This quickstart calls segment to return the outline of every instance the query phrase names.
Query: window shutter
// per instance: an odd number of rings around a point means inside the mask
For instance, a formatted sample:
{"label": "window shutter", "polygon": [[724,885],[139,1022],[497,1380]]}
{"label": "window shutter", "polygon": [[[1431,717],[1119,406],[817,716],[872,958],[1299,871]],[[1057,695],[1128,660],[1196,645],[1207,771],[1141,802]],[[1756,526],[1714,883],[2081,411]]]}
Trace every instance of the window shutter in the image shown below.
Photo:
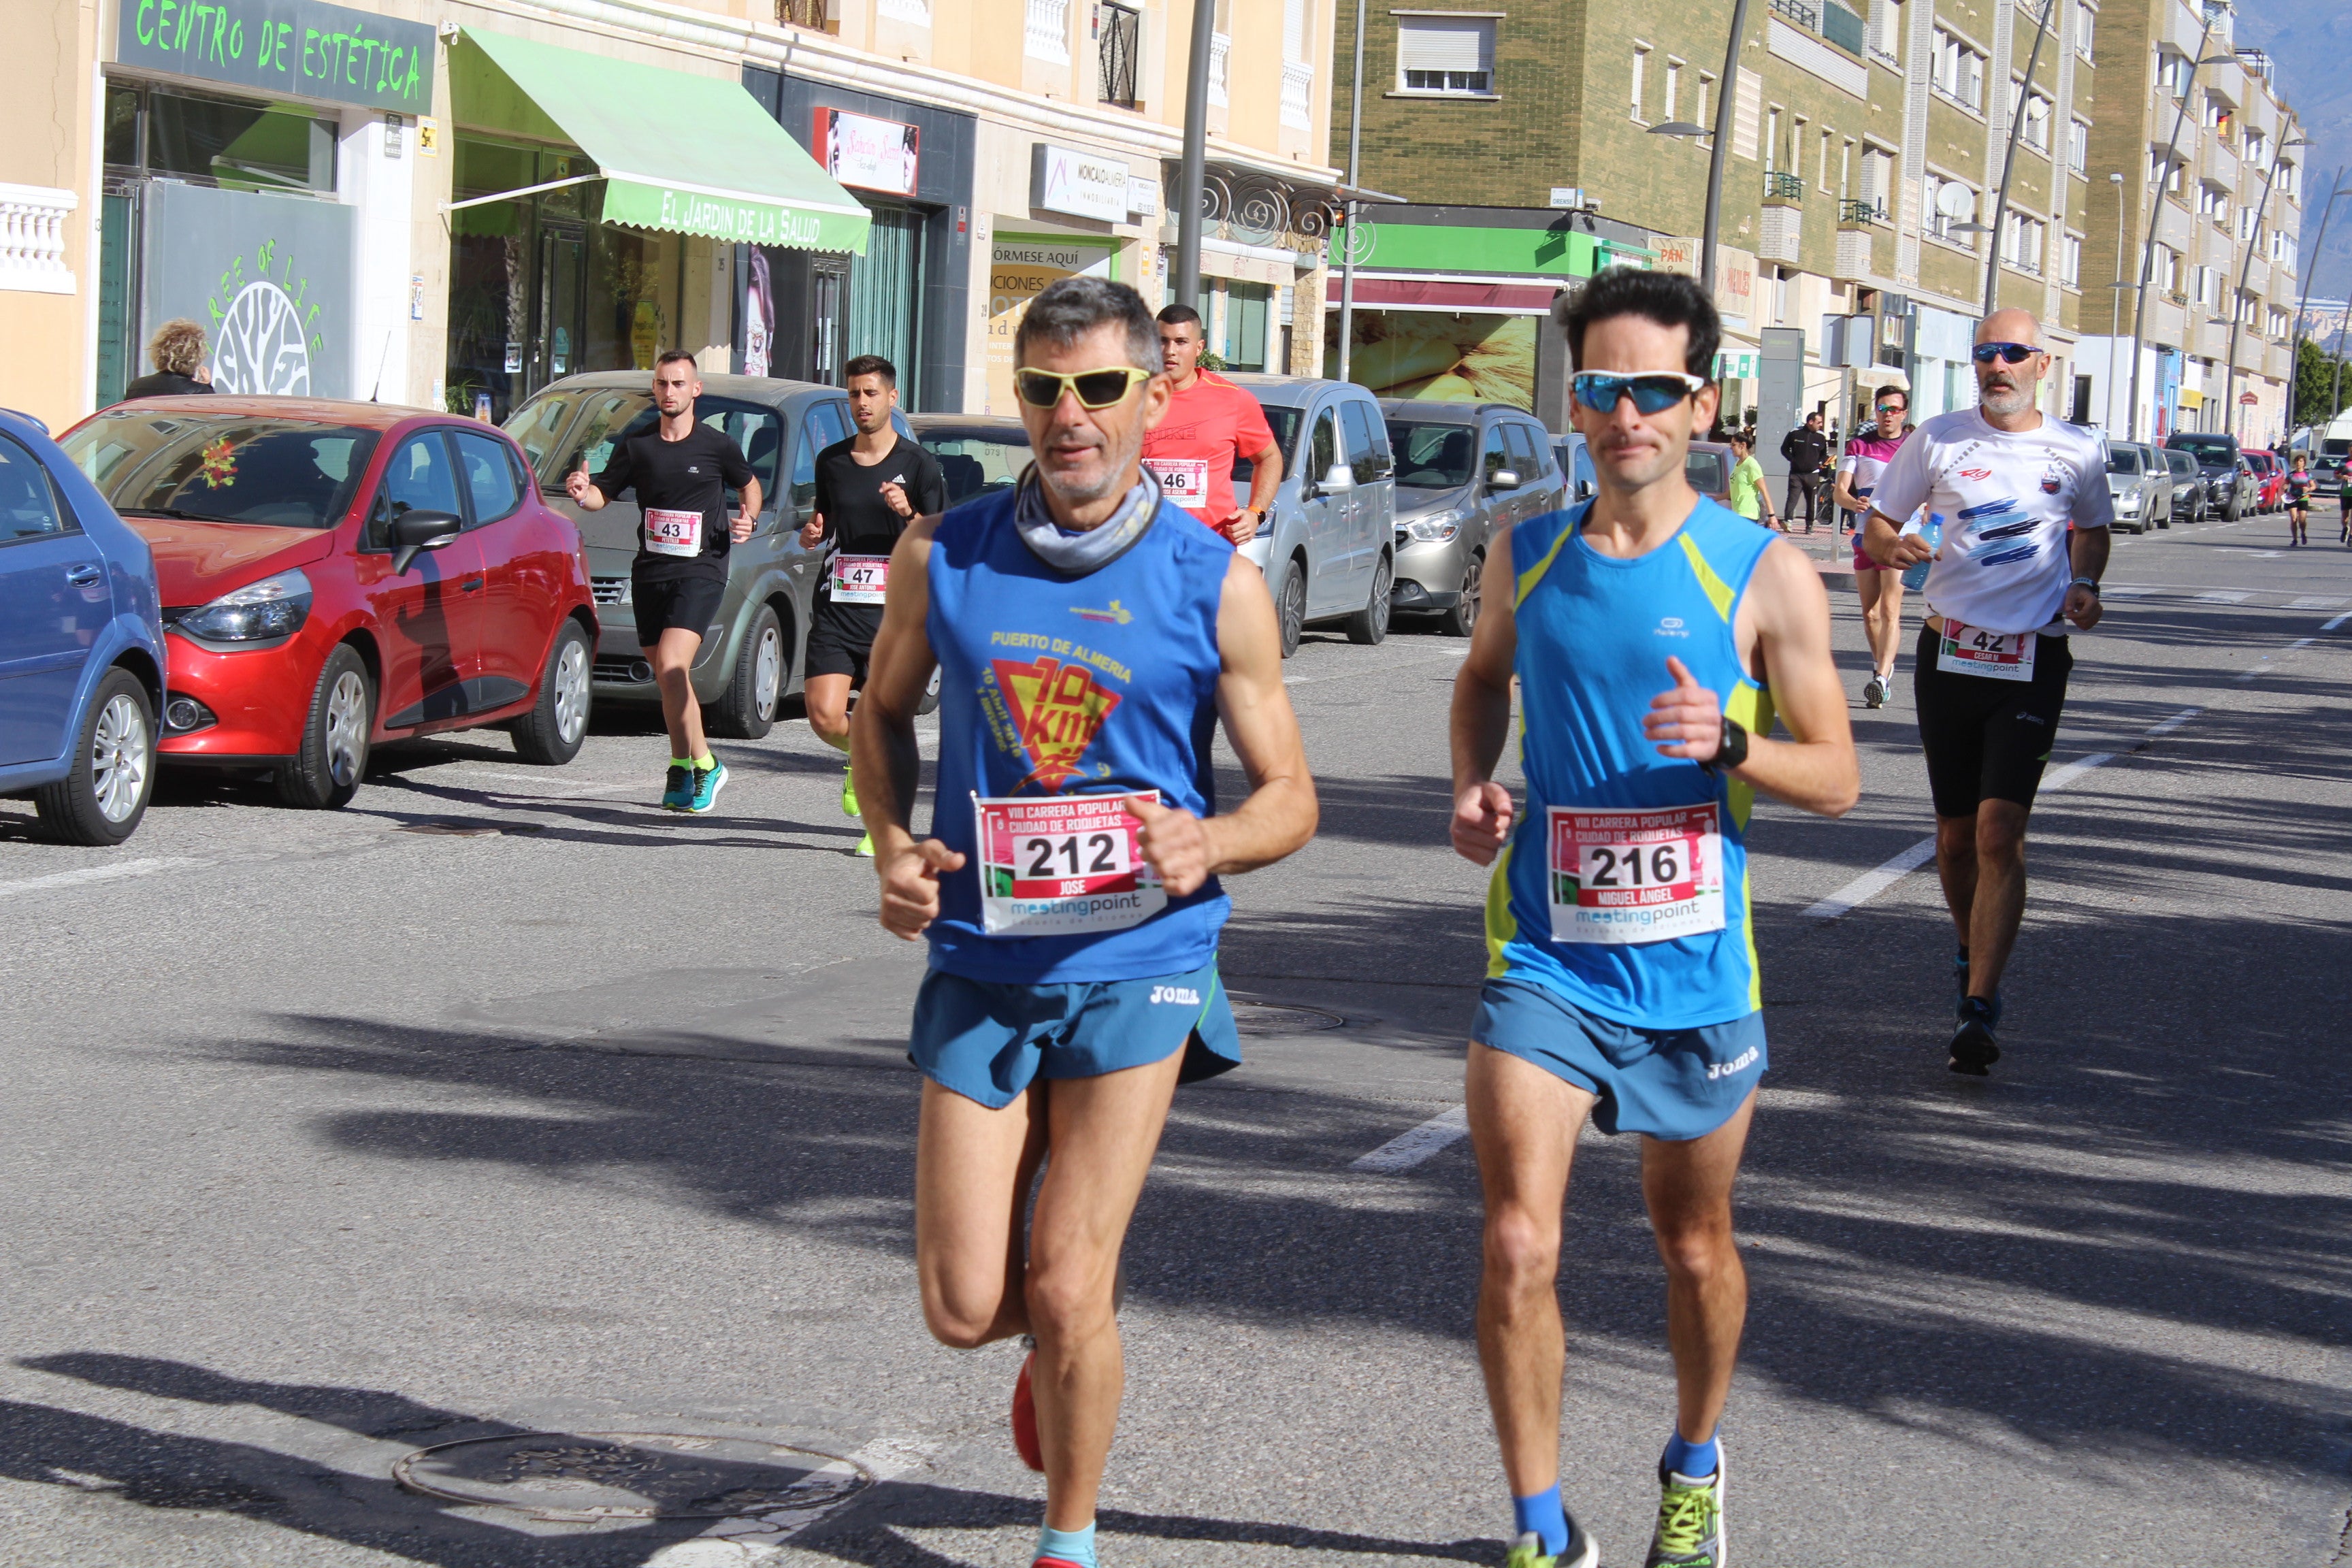
{"label": "window shutter", "polygon": [[1486,18],[1452,19],[1431,17],[1412,17],[1399,21],[1399,68],[1401,71],[1491,71],[1493,68],[1493,23]]}
{"label": "window shutter", "polygon": [[1284,17],[1284,60],[1288,61],[1303,61],[1307,57],[1306,35],[1307,9],[1306,0],[1285,0]]}

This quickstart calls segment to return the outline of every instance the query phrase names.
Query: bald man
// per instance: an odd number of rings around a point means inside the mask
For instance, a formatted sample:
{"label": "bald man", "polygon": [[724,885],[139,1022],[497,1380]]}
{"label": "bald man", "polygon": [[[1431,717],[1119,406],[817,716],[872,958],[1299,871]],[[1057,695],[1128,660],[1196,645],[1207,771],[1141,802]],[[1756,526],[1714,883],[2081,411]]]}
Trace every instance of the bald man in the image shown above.
{"label": "bald man", "polygon": [[[1900,448],[1872,495],[1863,545],[1872,558],[1895,570],[1933,560],[1924,590],[1928,613],[1916,651],[1916,710],[1937,823],[1937,868],[1958,933],[1956,1026],[1948,1048],[1951,1071],[1983,1077],[1999,1058],[2000,981],[2017,937],[2025,899],[2024,843],[2030,812],[2059,724],[2072,659],[2067,633],[2092,629],[2102,615],[2098,586],[2109,555],[2111,501],[2098,434],[2047,417],[2035,405],[2050,362],[2037,321],[2026,310],[2002,310],[1980,323],[1972,353],[1979,406],[1931,416]],[[1940,548],[1930,548],[1911,518],[1923,505],[1944,521]]]}

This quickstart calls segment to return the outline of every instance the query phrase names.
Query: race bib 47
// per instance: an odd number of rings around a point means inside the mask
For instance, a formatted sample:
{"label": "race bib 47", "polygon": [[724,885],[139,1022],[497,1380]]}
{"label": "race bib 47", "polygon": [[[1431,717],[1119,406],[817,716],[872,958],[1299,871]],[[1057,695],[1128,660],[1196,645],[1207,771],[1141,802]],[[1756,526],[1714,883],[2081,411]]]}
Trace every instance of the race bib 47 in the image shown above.
{"label": "race bib 47", "polygon": [[650,552],[678,557],[693,557],[700,554],[703,515],[699,510],[656,509],[646,509],[643,514],[643,531],[646,547]]}
{"label": "race bib 47", "polygon": [[885,601],[890,557],[835,555],[830,571],[830,591],[833,601],[837,604],[882,605]]}
{"label": "race bib 47", "polygon": [[2015,681],[2031,681],[2033,676],[2037,639],[2036,633],[2000,634],[1963,625],[1946,617],[1937,665],[1940,671]]}
{"label": "race bib 47", "polygon": [[1131,795],[1158,801],[1157,790],[1108,795],[1023,798],[974,797],[984,931],[990,935],[1039,936],[1115,931],[1138,925],[1167,906],[1165,889],[1139,852],[1140,823],[1121,804]]}
{"label": "race bib 47", "polygon": [[1636,809],[1548,807],[1549,877],[1553,942],[1633,945],[1724,930],[1726,918],[1721,841],[1716,803],[1695,805]]}

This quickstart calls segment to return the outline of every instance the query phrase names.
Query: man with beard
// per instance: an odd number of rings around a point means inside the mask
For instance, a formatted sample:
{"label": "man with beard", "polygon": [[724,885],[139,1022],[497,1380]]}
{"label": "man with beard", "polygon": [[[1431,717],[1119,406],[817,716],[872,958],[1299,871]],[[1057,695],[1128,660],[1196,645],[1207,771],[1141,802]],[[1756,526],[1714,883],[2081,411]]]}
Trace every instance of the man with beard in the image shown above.
{"label": "man with beard", "polygon": [[[1231,907],[1216,879],[1283,859],[1312,837],[1318,805],[1284,681],[1275,607],[1257,569],[1171,504],[1139,462],[1144,436],[1170,402],[1155,321],[1134,289],[1079,276],[1040,292],[1016,330],[1014,385],[1036,461],[1019,487],[911,523],[894,548],[882,626],[851,733],[856,788],[876,852],[885,929],[931,943],[929,971],[917,999],[909,1054],[924,1074],[917,1158],[915,1246],[926,1321],[941,1342],[966,1349],[1024,1333],[1034,1339],[1013,1390],[1013,1435],[1023,1458],[1048,1478],[1038,1568],[1095,1568],[1094,1513],[1124,1384],[1115,1300],[1119,1251],[1177,1084],[1238,1065],[1236,1026],[1216,968],[1216,939]],[[914,719],[935,665],[940,674],[938,776],[929,837],[917,841],[908,826],[919,774]],[[1211,741],[1220,720],[1251,787],[1234,811],[1216,814]]]}
{"label": "man with beard", "polygon": [[[2036,320],[2026,310],[1998,310],[1979,325],[1971,356],[1980,388],[1979,406],[1931,416],[1902,447],[1879,480],[1865,526],[1864,549],[1891,571],[1932,560],[1924,590],[1929,612],[1916,649],[1916,709],[1937,819],[1937,869],[1957,931],[1958,1020],[1948,1048],[1950,1070],[1982,1077],[1999,1058],[2000,981],[2018,933],[2025,899],[2024,846],[2029,815],[2059,724],[2072,660],[2068,629],[2090,630],[2101,617],[2099,584],[2110,551],[2111,500],[2098,434],[2045,417],[2034,405],[2049,361]],[[1946,520],[1939,548],[1903,521],[1924,504]]]}

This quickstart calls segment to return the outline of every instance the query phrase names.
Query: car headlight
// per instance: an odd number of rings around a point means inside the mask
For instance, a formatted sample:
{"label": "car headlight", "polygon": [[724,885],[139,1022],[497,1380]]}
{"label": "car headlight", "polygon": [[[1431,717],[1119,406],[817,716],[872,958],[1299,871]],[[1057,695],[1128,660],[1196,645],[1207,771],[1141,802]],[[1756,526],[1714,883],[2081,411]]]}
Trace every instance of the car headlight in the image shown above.
{"label": "car headlight", "polygon": [[304,623],[314,593],[304,573],[297,568],[270,576],[224,595],[181,617],[176,627],[190,637],[207,642],[247,643],[276,640],[293,635]]}
{"label": "car headlight", "polygon": [[1427,514],[1399,525],[1401,529],[1417,542],[1449,542],[1458,535],[1465,516],[1458,509]]}

